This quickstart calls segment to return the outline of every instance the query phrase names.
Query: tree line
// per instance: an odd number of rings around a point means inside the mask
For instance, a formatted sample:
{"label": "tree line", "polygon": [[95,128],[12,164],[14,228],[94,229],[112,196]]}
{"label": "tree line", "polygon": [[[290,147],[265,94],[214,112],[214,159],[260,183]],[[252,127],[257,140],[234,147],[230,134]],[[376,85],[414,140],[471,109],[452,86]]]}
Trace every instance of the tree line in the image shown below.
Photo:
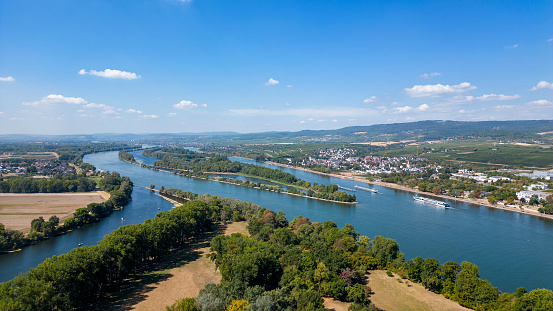
{"label": "tree line", "polygon": [[47,221],[42,217],[38,217],[31,222],[31,228],[27,236],[22,232],[17,230],[7,229],[0,222],[0,253],[19,248],[30,244],[84,225],[96,222],[112,213],[117,208],[126,205],[131,198],[133,183],[128,177],[121,177],[119,173],[115,172],[112,173],[106,172],[101,174],[102,178],[99,180],[98,185],[101,189],[110,193],[110,197],[107,201],[100,203],[90,203],[84,208],[77,209],[72,216],[59,226],[60,219],[56,216],[51,216]]}

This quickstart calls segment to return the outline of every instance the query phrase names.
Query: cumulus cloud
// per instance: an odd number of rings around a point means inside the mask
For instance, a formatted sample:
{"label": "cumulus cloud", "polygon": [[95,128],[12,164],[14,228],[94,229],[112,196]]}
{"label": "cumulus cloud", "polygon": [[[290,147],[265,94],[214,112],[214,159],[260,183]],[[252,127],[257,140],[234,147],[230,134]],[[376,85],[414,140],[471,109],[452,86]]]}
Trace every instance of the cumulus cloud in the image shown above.
{"label": "cumulus cloud", "polygon": [[142,116],[146,119],[157,119],[160,117],[156,115],[144,115]]}
{"label": "cumulus cloud", "polygon": [[103,71],[98,71],[94,70],[86,71],[85,69],[81,69],[79,72],[80,75],[87,75],[85,74],[108,78],[117,79],[126,79],[131,80],[140,78],[141,76],[136,74],[136,73],[110,69],[106,69]]}
{"label": "cumulus cloud", "polygon": [[525,104],[525,105],[530,106],[548,106],[553,104],[553,102],[546,100],[535,100],[537,101],[532,101]]}
{"label": "cumulus cloud", "polygon": [[88,108],[92,108],[108,110],[115,110],[115,108],[114,107],[103,104],[89,103],[85,104],[84,103],[83,107]]}
{"label": "cumulus cloud", "polygon": [[198,107],[199,106],[191,101],[185,100],[183,100],[178,103],[173,105],[173,108],[178,109],[193,109]]}
{"label": "cumulus cloud", "polygon": [[521,96],[517,94],[513,95],[493,94],[485,94],[476,98],[477,100],[484,101],[500,101],[513,100],[521,98]]}
{"label": "cumulus cloud", "polygon": [[416,108],[410,107],[412,106],[396,107],[391,110],[395,113],[405,113],[411,111],[426,111],[430,108],[429,105],[425,104],[423,104]]}
{"label": "cumulus cloud", "polygon": [[202,107],[207,108],[207,103],[206,105],[205,103],[201,105]]}
{"label": "cumulus cloud", "polygon": [[541,89],[553,89],[553,83],[550,83],[546,81],[539,81],[538,84],[531,89],[529,90],[531,91],[535,91]]}
{"label": "cumulus cloud", "polygon": [[142,114],[143,112],[139,110],[132,109],[129,109],[125,110],[125,112],[130,113]]}
{"label": "cumulus cloud", "polygon": [[365,99],[364,99],[363,103],[367,104],[370,103],[374,102],[377,98],[376,96],[373,96],[369,97]]}
{"label": "cumulus cloud", "polygon": [[80,97],[66,97],[62,95],[52,94],[42,98],[41,100],[32,102],[23,102],[22,104],[26,106],[36,106],[34,107],[41,106],[59,104],[65,104],[78,105],[87,104],[87,101]]}
{"label": "cumulus cloud", "polygon": [[172,112],[168,114],[170,117],[173,117],[177,115],[177,113],[173,112]]}
{"label": "cumulus cloud", "polygon": [[431,79],[433,77],[440,76],[441,74],[442,73],[434,72],[432,73],[426,73],[419,76],[426,79]]}
{"label": "cumulus cloud", "polygon": [[0,81],[7,82],[11,82],[16,80],[11,76],[7,76],[9,77],[0,77]]}
{"label": "cumulus cloud", "polygon": [[476,89],[476,87],[467,82],[463,82],[457,85],[444,85],[440,84],[430,85],[416,85],[411,88],[405,88],[404,90],[409,96],[414,97],[436,97],[448,94],[453,94],[460,93]]}
{"label": "cumulus cloud", "polygon": [[287,85],[288,88],[292,88],[294,86],[292,85]]}
{"label": "cumulus cloud", "polygon": [[275,85],[279,84],[279,81],[272,78],[271,78],[264,84],[267,86]]}
{"label": "cumulus cloud", "polygon": [[102,113],[102,114],[107,115],[118,115],[118,113],[113,109],[106,109],[108,110],[104,110]]}

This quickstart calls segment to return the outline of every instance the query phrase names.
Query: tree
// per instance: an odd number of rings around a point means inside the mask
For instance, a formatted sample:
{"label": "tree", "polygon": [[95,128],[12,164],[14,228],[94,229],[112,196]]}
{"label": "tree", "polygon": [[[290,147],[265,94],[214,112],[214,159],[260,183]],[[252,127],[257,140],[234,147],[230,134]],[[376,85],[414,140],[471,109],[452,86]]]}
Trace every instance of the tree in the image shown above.
{"label": "tree", "polygon": [[234,300],[231,305],[227,307],[226,311],[246,311],[248,307],[249,303],[247,300]]}
{"label": "tree", "polygon": [[441,186],[435,186],[432,190],[432,192],[436,195],[442,194],[441,193]]}
{"label": "tree", "polygon": [[494,204],[495,205],[498,201],[495,196],[490,195],[489,197],[488,195],[488,201],[490,204]]}
{"label": "tree", "polygon": [[155,184],[150,184],[150,187],[149,187],[152,192],[155,188]]}
{"label": "tree", "polygon": [[478,187],[477,189],[473,190],[473,194],[475,198],[480,198],[481,194],[481,191]]}

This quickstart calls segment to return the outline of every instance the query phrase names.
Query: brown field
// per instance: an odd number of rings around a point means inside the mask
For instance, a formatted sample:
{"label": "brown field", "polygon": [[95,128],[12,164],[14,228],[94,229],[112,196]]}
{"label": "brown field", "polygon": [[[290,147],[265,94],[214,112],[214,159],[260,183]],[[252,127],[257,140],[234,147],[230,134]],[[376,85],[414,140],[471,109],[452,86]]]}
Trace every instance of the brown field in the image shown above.
{"label": "brown field", "polygon": [[59,158],[59,155],[55,152],[30,152],[23,154],[19,154],[5,153],[2,155],[0,155],[0,158],[20,158],[39,159],[46,159],[48,160],[55,159]]}
{"label": "brown field", "polygon": [[365,145],[378,146],[383,147],[394,144],[398,144],[400,142],[389,141],[387,142],[367,142],[353,143],[351,144]]}
{"label": "brown field", "polygon": [[120,293],[108,299],[99,309],[122,310],[165,310],[165,306],[171,305],[177,300],[189,297],[196,297],[201,289],[208,283],[219,283],[221,279],[220,272],[215,270],[215,264],[205,257],[209,251],[211,239],[215,236],[223,233],[225,234],[240,233],[247,234],[246,222],[237,222],[224,226],[220,226],[215,231],[207,233],[196,239],[187,247],[173,251],[170,255],[154,265],[148,272],[127,281]]}
{"label": "brown field", "polygon": [[370,299],[377,307],[387,311],[405,311],[409,310],[424,311],[436,310],[445,311],[461,311],[470,310],[453,301],[449,300],[443,296],[429,291],[421,285],[402,279],[402,283],[398,282],[399,277],[396,275],[390,277],[382,270],[370,271],[369,278],[369,285],[373,292]]}
{"label": "brown field", "polygon": [[74,211],[78,208],[86,207],[89,203],[100,203],[105,201],[109,198],[109,194],[99,191],[98,192],[76,193],[34,193],[30,194],[10,193],[4,193],[0,194],[0,222],[7,228],[18,230],[30,230],[30,225],[32,220],[41,216],[46,220],[55,215],[59,217],[62,221],[70,217]]}

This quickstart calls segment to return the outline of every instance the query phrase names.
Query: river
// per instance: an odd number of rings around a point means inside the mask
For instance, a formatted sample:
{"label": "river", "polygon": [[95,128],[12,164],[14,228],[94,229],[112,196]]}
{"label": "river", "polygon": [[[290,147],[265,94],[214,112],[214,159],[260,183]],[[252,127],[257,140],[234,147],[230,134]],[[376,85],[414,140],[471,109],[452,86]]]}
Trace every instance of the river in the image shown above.
{"label": "river", "polygon": [[[487,279],[502,291],[511,292],[522,285],[528,289],[544,288],[553,289],[553,221],[528,215],[450,200],[451,209],[443,209],[413,202],[412,193],[378,186],[373,186],[381,192],[376,194],[359,190],[355,192],[359,204],[351,205],[321,201],[210,181],[179,176],[167,172],[150,170],[118,160],[117,151],[85,155],[84,161],[104,171],[116,171],[125,176],[129,176],[135,185],[130,204],[100,222],[25,248],[21,251],[0,256],[0,281],[5,281],[36,266],[49,256],[64,254],[81,243],[93,245],[105,235],[122,225],[140,223],[149,218],[153,218],[157,212],[170,209],[172,205],[144,188],[154,183],[156,187],[178,188],[198,193],[230,197],[255,203],[276,211],[283,210],[290,219],[300,214],[314,221],[334,220],[340,228],[347,223],[352,224],[360,234],[371,238],[378,235],[395,239],[408,260],[417,256],[437,258],[442,263],[449,260],[460,262],[469,261],[479,266],[482,278]],[[289,168],[282,168],[263,163],[267,167],[281,169],[307,181],[325,184],[333,183],[352,189],[355,185],[373,187],[356,182]],[[131,152],[138,161],[149,164],[156,160],[142,155],[140,151]],[[230,158],[242,162],[261,164],[248,159]]]}

